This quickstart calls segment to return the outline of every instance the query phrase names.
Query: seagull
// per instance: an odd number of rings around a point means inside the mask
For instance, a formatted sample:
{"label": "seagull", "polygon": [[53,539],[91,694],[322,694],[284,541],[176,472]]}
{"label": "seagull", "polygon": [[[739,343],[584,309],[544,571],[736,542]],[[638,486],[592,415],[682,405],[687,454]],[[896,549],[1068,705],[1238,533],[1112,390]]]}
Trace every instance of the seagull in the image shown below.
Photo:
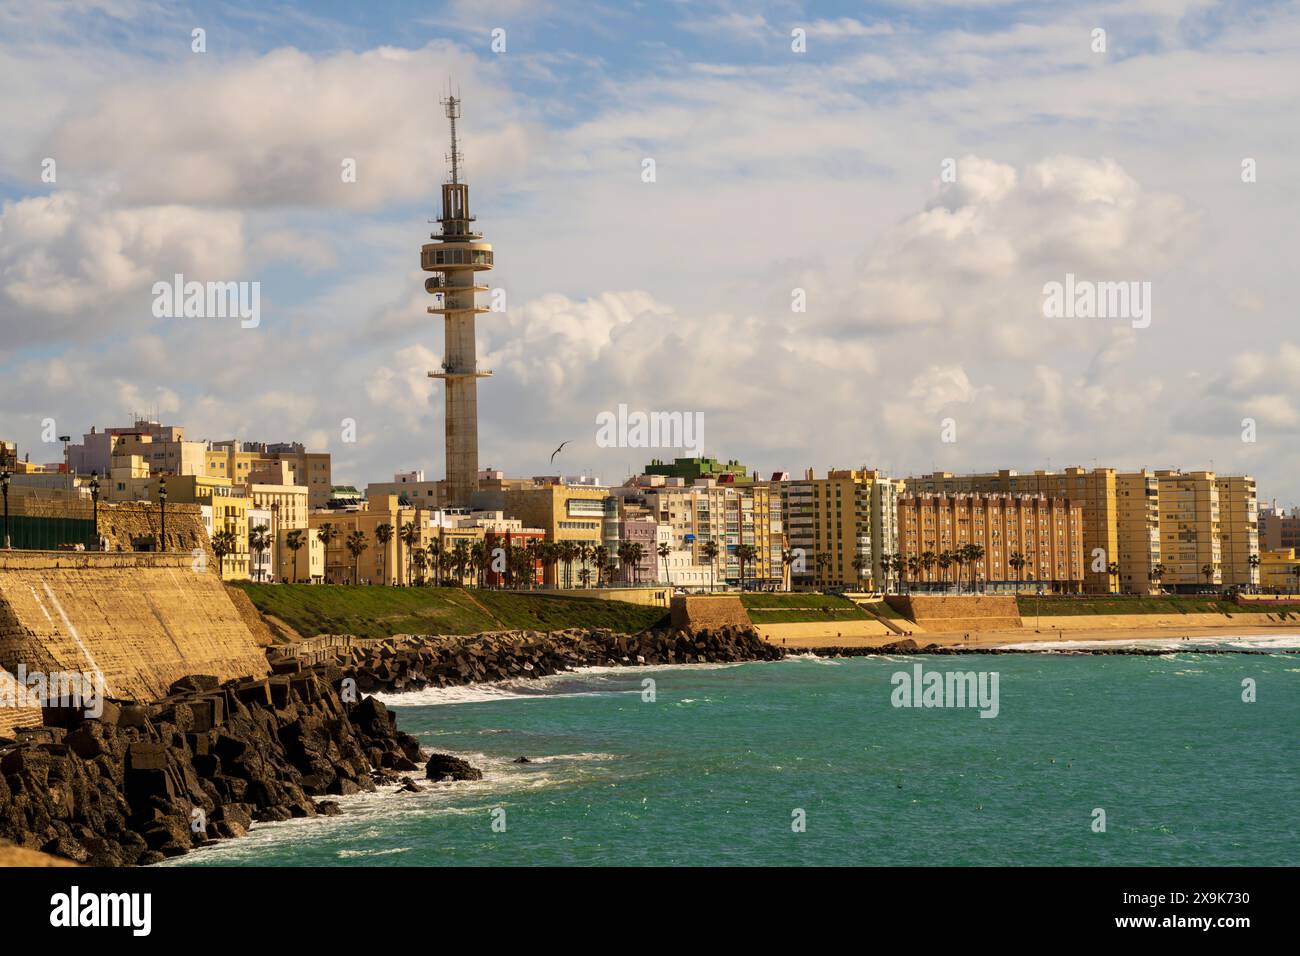
{"label": "seagull", "polygon": [[565,441],[554,451],[550,457],[550,462],[553,464],[555,456],[568,444],[572,441]]}

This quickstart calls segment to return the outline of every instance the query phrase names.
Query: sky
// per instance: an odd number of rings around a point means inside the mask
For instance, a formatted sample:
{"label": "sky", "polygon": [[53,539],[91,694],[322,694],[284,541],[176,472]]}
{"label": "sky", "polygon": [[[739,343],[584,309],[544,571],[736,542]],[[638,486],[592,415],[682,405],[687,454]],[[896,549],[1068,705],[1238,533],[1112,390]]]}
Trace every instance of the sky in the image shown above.
{"label": "sky", "polygon": [[[462,97],[463,180],[497,266],[485,277],[504,309],[479,316],[480,465],[518,475],[590,473],[611,484],[690,448],[603,447],[597,419],[620,408],[698,415],[704,455],[738,459],[762,472],[873,466],[895,475],[1105,465],[1255,474],[1261,498],[1300,504],[1300,369],[1296,253],[1300,11],[1295,3],[1146,0],[1080,3],[925,0],[872,3],[578,2],[166,3],[143,0],[0,1],[0,433],[37,461],[59,461],[62,446],[44,439],[153,416],[200,440],[299,441],[333,454],[335,482],[362,485],[413,469],[444,475],[440,366],[443,332],[418,264],[447,172],[448,130],[439,100],[452,88]],[[259,283],[260,319],[158,316],[153,285],[180,273],[189,281]],[[1045,314],[1046,289],[1068,279],[1150,290],[1146,315]]]}

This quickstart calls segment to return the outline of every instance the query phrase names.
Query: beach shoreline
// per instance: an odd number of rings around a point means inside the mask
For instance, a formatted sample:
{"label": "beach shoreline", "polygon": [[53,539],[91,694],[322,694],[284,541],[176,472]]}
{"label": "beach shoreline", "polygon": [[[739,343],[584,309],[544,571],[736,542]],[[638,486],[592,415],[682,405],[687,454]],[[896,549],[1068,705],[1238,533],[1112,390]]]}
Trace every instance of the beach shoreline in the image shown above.
{"label": "beach shoreline", "polygon": [[922,648],[933,643],[941,647],[990,648],[1029,644],[1041,645],[1044,652],[1058,644],[1176,640],[1185,637],[1204,643],[1233,638],[1295,637],[1300,644],[1300,626],[1230,624],[1226,625],[1189,624],[1185,626],[1157,625],[1144,627],[1088,626],[1082,623],[1078,626],[1065,627],[1044,625],[1040,630],[1030,627],[963,632],[917,630],[909,633],[866,637],[826,634],[819,636],[805,636],[768,641],[779,648],[794,651],[828,647],[863,648],[881,647],[910,639]]}

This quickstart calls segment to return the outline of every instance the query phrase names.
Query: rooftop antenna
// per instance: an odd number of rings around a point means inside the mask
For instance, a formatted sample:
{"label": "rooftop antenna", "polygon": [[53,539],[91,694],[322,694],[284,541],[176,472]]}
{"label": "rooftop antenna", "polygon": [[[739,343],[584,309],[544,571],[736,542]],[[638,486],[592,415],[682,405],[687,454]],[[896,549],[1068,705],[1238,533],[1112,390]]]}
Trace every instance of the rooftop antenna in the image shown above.
{"label": "rooftop antenna", "polygon": [[461,116],[461,100],[459,96],[450,92],[450,83],[448,97],[441,100],[450,125],[450,152],[447,157],[451,167],[451,183],[455,184],[459,183],[459,166],[464,157],[459,151],[457,135],[456,122]]}

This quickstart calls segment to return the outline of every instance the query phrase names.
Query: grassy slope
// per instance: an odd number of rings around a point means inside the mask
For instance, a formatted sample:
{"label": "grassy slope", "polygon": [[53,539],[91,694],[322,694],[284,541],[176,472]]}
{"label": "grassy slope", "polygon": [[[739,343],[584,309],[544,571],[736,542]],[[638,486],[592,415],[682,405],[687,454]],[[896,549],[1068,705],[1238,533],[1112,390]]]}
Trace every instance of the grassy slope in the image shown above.
{"label": "grassy slope", "polygon": [[753,623],[762,624],[860,620],[869,619],[869,615],[856,605],[841,596],[811,593],[780,594],[755,593],[741,595],[741,601]]}
{"label": "grassy slope", "polygon": [[[1286,616],[1286,611],[1260,602],[1256,605],[1239,605],[1213,597],[1179,596],[1147,597],[1137,596],[1129,597],[1100,596],[1073,598],[1044,598],[1041,602],[1041,613],[1046,616],[1156,614],[1220,613],[1229,615],[1260,613],[1275,613]],[[1033,616],[1036,610],[1036,599],[1031,596],[1021,596],[1017,599],[1021,616]]]}
{"label": "grassy slope", "polygon": [[542,593],[518,593],[450,588],[398,588],[371,586],[313,585],[276,585],[240,583],[258,609],[281,619],[305,636],[327,633],[346,633],[361,637],[382,637],[400,633],[421,634],[466,634],[492,630],[523,628],[551,630],[574,626],[602,626],[624,631],[638,631],[659,623],[665,616],[664,610],[619,602]]}

